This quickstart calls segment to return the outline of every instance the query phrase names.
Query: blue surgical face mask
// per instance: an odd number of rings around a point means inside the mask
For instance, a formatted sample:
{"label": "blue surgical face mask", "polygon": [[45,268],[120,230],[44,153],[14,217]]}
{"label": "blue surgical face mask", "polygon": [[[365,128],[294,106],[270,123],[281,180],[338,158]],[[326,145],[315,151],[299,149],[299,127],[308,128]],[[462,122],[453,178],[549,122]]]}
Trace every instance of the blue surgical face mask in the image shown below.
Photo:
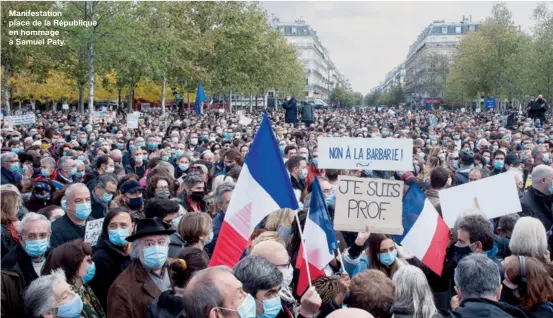
{"label": "blue surgical face mask", "polygon": [[20,167],[19,162],[15,162],[13,163],[12,163],[10,167],[10,171],[15,173],[16,172],[20,172]]}
{"label": "blue surgical face mask", "polygon": [[91,204],[90,202],[86,202],[84,203],[80,203],[76,204],[75,216],[79,219],[81,220],[85,220],[87,219],[91,212]]}
{"label": "blue surgical face mask", "polygon": [[314,164],[316,168],[317,166],[318,168],[318,157],[316,157],[312,159],[313,166]]}
{"label": "blue surgical face mask", "polygon": [[262,305],[263,303],[263,314],[258,317],[265,318],[275,318],[281,312],[282,308],[281,298],[279,296],[272,298],[263,300]]}
{"label": "blue surgical face mask", "polygon": [[172,224],[174,230],[178,229],[178,227],[179,223],[182,218],[182,216],[180,216],[175,218],[172,220]]}
{"label": "blue surgical face mask", "polygon": [[77,160],[79,160],[83,162],[87,159],[86,158],[85,156],[78,156]]}
{"label": "blue surgical face mask", "polygon": [[64,304],[58,307],[57,308],[57,312],[56,317],[67,318],[72,318],[79,317],[81,312],[82,312],[83,307],[83,303],[81,297],[77,294],[75,294],[71,300]]}
{"label": "blue surgical face mask", "polygon": [[169,161],[169,156],[162,156],[162,161]]}
{"label": "blue surgical face mask", "polygon": [[41,200],[46,201],[50,199],[51,195],[50,193],[46,193],[44,194],[35,194],[36,198],[40,199]]}
{"label": "blue surgical face mask", "polygon": [[305,177],[306,179],[308,173],[307,169],[303,169],[300,173],[300,179],[305,180]]}
{"label": "blue surgical face mask", "polygon": [[379,253],[378,256],[380,263],[384,264],[382,265],[390,266],[395,261],[397,254],[397,250],[394,250],[394,251],[387,253]]}
{"label": "blue surgical face mask", "polygon": [[227,308],[221,307],[217,307],[220,309],[236,312],[239,314],[240,318],[255,318],[257,317],[256,310],[256,301],[252,295],[251,294],[247,294],[242,303],[238,306],[236,310],[234,309]]}
{"label": "blue surgical face mask", "polygon": [[81,178],[83,178],[85,173],[83,172],[85,171],[80,171],[82,172],[77,172],[75,175],[76,177],[80,179]]}
{"label": "blue surgical face mask", "polygon": [[24,248],[27,254],[32,257],[36,257],[44,255],[47,250],[49,246],[49,239],[43,239],[41,240],[29,240],[24,242]]}
{"label": "blue surgical face mask", "polygon": [[285,146],[279,146],[279,151],[280,149],[281,154],[284,154]]}
{"label": "blue surgical face mask", "polygon": [[21,151],[20,150],[19,148],[11,148],[11,152],[13,152],[13,153],[17,154]]}
{"label": "blue surgical face mask", "polygon": [[336,199],[335,194],[332,194],[328,196],[325,198],[326,204],[330,206],[334,206],[335,205],[335,201]]}
{"label": "blue surgical face mask", "polygon": [[211,243],[213,239],[214,235],[213,231],[211,231],[209,237],[205,240],[204,241],[204,245],[207,245]]}
{"label": "blue surgical face mask", "polygon": [[136,148],[135,147],[134,145],[129,145],[129,150],[132,151]]}
{"label": "blue surgical face mask", "polygon": [[497,159],[495,160],[494,161],[494,167],[496,170],[500,170],[504,167],[504,163],[503,160],[499,160]]}
{"label": "blue surgical face mask", "polygon": [[90,262],[87,266],[87,274],[84,276],[82,278],[84,282],[85,283],[89,282],[94,276],[96,271],[95,263],[90,264]]}
{"label": "blue surgical face mask", "polygon": [[168,247],[164,246],[154,245],[155,246],[145,247],[143,251],[144,255],[144,264],[150,268],[161,268],[165,263],[167,259],[168,251]]}
{"label": "blue surgical face mask", "polygon": [[108,203],[112,200],[113,196],[113,194],[105,193],[101,196],[100,200],[107,204]]}
{"label": "blue surgical face mask", "polygon": [[49,170],[47,169],[41,169],[41,175],[47,178],[50,177],[51,174]]}
{"label": "blue surgical face mask", "polygon": [[182,171],[186,171],[189,167],[189,164],[183,163],[179,163],[179,165],[178,165],[180,170]]}
{"label": "blue surgical face mask", "polygon": [[75,176],[77,172],[77,168],[75,167],[71,169],[69,174],[71,175],[69,176]]}
{"label": "blue surgical face mask", "polygon": [[129,235],[129,230],[127,229],[117,229],[115,230],[109,230],[108,233],[110,242],[118,246],[124,246],[128,244],[128,240],[127,242],[126,239]]}
{"label": "blue surgical face mask", "polygon": [[149,149],[150,149],[152,150],[157,148],[157,143],[149,143],[148,145]]}
{"label": "blue surgical face mask", "polygon": [[180,149],[177,149],[175,152],[175,157],[180,158],[183,154],[184,156],[184,151]]}

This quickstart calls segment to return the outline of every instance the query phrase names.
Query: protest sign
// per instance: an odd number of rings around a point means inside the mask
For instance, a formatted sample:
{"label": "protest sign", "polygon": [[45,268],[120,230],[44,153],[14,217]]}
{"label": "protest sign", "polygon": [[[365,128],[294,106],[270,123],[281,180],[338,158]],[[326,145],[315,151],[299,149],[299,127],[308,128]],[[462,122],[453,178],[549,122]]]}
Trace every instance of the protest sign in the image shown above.
{"label": "protest sign", "polygon": [[104,223],[104,218],[100,218],[102,219],[91,220],[93,221],[87,221],[86,225],[85,234],[85,242],[89,243],[91,246],[95,246],[98,239],[102,231],[103,221]]}
{"label": "protest sign", "polygon": [[36,117],[34,113],[28,113],[30,114],[26,114],[11,116],[6,116],[4,117],[4,121],[7,126],[23,125],[34,124],[36,121]]}
{"label": "protest sign", "polygon": [[138,129],[138,127],[139,117],[134,114],[128,114],[127,117],[127,129]]}
{"label": "protest sign", "polygon": [[62,105],[62,109],[65,110],[69,110],[69,104],[67,103],[63,103]]}
{"label": "protest sign", "polygon": [[463,214],[465,211],[478,208],[490,219],[513,213],[517,213],[522,210],[514,176],[512,172],[506,172],[498,175],[439,191],[439,197],[444,221],[452,229],[459,216]]}
{"label": "protest sign", "polygon": [[361,170],[365,169],[372,170],[409,171],[413,171],[413,158],[412,154],[413,144],[413,139],[377,138],[358,138],[336,137],[318,137],[319,160],[318,169],[350,169]]}
{"label": "protest sign", "polygon": [[367,225],[370,225],[372,233],[395,234],[403,234],[402,216],[403,181],[390,180],[366,178],[360,178],[349,176],[338,176],[339,184],[336,190],[336,206],[334,220],[334,230],[358,232],[364,231]]}
{"label": "protest sign", "polygon": [[245,116],[243,116],[241,115],[239,120],[239,124],[242,125],[247,126],[251,124],[252,120],[252,119]]}

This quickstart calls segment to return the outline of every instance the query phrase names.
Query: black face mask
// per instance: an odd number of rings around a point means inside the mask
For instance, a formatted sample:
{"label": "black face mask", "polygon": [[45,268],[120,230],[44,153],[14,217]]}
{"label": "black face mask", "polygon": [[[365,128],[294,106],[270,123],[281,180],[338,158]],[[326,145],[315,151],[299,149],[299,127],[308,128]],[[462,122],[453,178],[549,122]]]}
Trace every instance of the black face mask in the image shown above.
{"label": "black face mask", "polygon": [[454,259],[457,263],[461,261],[462,258],[472,253],[472,251],[469,246],[464,247],[460,247],[454,246],[455,256],[454,254]]}
{"label": "black face mask", "polygon": [[190,195],[191,200],[195,202],[199,202],[203,199],[204,195],[204,192],[202,191],[195,191],[197,192],[192,192]]}
{"label": "black face mask", "polygon": [[225,166],[225,172],[227,172],[227,173],[235,166],[233,165],[228,165],[230,166]]}
{"label": "black face mask", "polygon": [[500,301],[505,302],[511,305],[516,306],[520,304],[520,299],[514,294],[514,290],[510,289],[510,288],[503,284],[502,283],[503,286]]}

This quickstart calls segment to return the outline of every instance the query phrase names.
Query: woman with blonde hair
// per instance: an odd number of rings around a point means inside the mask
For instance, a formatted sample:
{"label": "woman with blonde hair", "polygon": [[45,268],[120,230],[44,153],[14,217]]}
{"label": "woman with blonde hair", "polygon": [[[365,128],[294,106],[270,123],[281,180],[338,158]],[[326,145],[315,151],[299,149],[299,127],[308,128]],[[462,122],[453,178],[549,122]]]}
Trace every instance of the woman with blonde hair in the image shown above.
{"label": "woman with blonde hair", "polygon": [[268,231],[276,231],[284,242],[288,242],[290,238],[291,232],[291,225],[294,219],[294,214],[293,210],[286,208],[280,209],[275,211],[269,215],[266,222],[265,227]]}
{"label": "woman with blonde hair", "polygon": [[6,190],[2,190],[0,193],[0,199],[1,215],[0,220],[1,226],[0,230],[1,242],[1,257],[3,257],[14,247],[20,242],[21,238],[19,234],[19,220],[17,216],[19,208],[21,205],[19,194],[14,191]]}

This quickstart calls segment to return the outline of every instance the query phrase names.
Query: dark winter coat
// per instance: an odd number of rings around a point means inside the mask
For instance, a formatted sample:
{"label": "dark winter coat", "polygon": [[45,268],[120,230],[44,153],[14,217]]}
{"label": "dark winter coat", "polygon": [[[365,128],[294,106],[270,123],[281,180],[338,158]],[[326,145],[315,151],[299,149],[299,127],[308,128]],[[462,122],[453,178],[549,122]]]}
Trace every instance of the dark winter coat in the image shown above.
{"label": "dark winter coat", "polygon": [[14,248],[17,244],[8,229],[3,225],[0,226],[1,247],[1,257],[4,258],[4,256],[10,252],[10,250]]}
{"label": "dark winter coat", "polygon": [[118,276],[124,271],[131,262],[130,256],[125,254],[122,249],[110,242],[102,233],[98,239],[98,241],[93,256],[93,260],[96,266],[96,272],[94,277],[88,284],[93,290],[104,310],[107,312],[107,300],[109,289]]}
{"label": "dark winter coat", "polygon": [[[24,291],[38,276],[33,266],[31,258],[24,250],[20,243],[2,258],[1,265],[2,269],[1,300],[2,317],[23,317],[24,304],[23,303],[23,295]],[[43,257],[47,257],[48,253]]]}
{"label": "dark winter coat", "polygon": [[20,182],[22,178],[19,174],[12,172],[8,170],[3,167],[0,168],[1,176],[1,184],[10,184],[15,185],[17,186]]}
{"label": "dark winter coat", "polygon": [[553,303],[549,302],[546,302],[536,307],[529,311],[525,312],[528,317],[531,318],[552,318],[553,316]]}
{"label": "dark winter coat", "polygon": [[109,204],[105,204],[97,198],[94,191],[92,191],[91,194],[91,211],[90,218],[93,219],[97,219],[104,218],[106,214],[107,214],[109,209],[108,208]]}
{"label": "dark winter coat", "polygon": [[292,123],[294,124],[298,122],[298,112],[296,99],[292,96],[291,100],[286,103],[282,104],[286,111],[285,114],[285,122],[288,123]]}
{"label": "dark winter coat", "polygon": [[527,318],[523,311],[506,303],[499,302],[481,298],[471,298],[463,301],[459,307],[450,313],[450,318],[476,318],[474,317],[483,318]]}
{"label": "dark winter coat", "polygon": [[168,257],[175,258],[176,258],[179,253],[183,247],[187,245],[184,239],[176,232],[172,234],[171,233],[170,237]]}
{"label": "dark winter coat", "polygon": [[542,222],[546,230],[549,230],[553,224],[553,216],[551,208],[552,200],[552,196],[547,196],[539,192],[535,188],[531,187],[527,191],[523,196],[520,201],[522,209],[521,216],[529,216],[537,218]]}
{"label": "dark winter coat", "polygon": [[312,104],[303,104],[301,108],[301,118],[303,122],[309,123],[314,121],[314,115],[313,108],[314,108]]}
{"label": "dark winter coat", "polygon": [[214,217],[212,222],[213,224],[213,238],[211,242],[204,247],[204,248],[210,256],[212,255],[222,226],[224,220],[225,214],[221,211],[219,211],[217,215]]}
{"label": "dark winter coat", "polygon": [[65,243],[78,239],[84,239],[85,233],[85,226],[80,226],[73,223],[69,218],[67,214],[64,215],[53,222],[51,227],[52,233],[50,240],[50,244],[51,248],[55,248]]}
{"label": "dark winter coat", "polygon": [[177,317],[184,309],[181,297],[177,296],[170,290],[169,290],[162,293],[157,300],[153,301],[148,307],[147,318],[170,318]]}

